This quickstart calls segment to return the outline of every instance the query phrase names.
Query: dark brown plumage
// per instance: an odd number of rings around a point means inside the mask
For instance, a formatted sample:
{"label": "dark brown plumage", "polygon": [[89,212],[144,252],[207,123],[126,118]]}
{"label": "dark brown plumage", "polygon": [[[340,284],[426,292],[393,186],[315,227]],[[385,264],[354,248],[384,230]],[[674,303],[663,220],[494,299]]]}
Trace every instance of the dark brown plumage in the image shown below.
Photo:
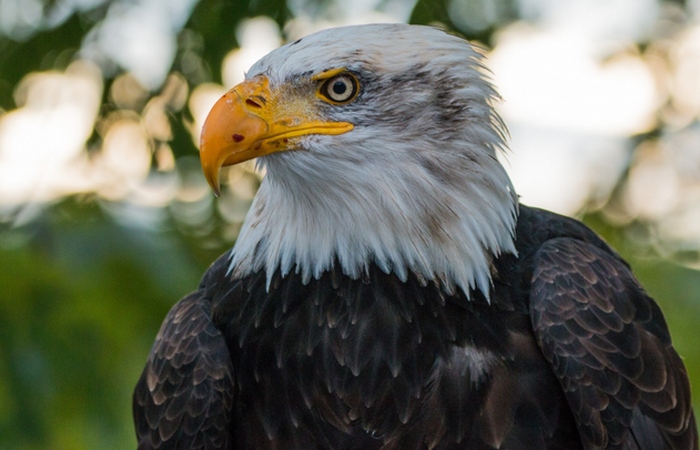
{"label": "dark brown plumage", "polygon": [[228,257],[221,257],[205,275],[199,289],[178,303],[165,320],[133,397],[139,448],[262,449],[593,449],[696,450],[698,433],[690,406],[688,380],[683,364],[673,349],[662,313],[633,278],[628,267],[610,248],[579,222],[522,205],[516,230],[518,257],[506,254],[495,261],[490,305],[476,290],[469,302],[461,294],[447,295],[434,282],[424,283],[412,276],[405,282],[373,266],[362,280],[352,280],[335,269],[304,286],[297,275],[275,276],[267,293],[264,272],[236,280],[227,275]]}

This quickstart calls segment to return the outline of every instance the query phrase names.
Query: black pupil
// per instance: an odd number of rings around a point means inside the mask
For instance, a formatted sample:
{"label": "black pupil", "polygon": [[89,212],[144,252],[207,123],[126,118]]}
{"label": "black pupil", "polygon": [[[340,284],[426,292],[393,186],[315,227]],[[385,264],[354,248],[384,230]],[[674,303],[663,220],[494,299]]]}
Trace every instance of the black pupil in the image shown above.
{"label": "black pupil", "polygon": [[340,95],[344,94],[347,90],[347,86],[345,82],[341,81],[335,81],[337,82],[333,83],[332,89],[335,94]]}

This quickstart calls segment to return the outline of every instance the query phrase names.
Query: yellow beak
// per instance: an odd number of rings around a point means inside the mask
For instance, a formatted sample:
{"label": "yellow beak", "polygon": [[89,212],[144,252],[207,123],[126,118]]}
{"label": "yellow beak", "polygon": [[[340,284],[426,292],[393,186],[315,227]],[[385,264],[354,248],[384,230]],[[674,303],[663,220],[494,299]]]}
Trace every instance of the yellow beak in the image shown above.
{"label": "yellow beak", "polygon": [[310,104],[299,100],[293,101],[286,101],[271,90],[267,76],[260,75],[238,85],[225,94],[213,107],[203,125],[200,141],[200,156],[204,175],[216,195],[220,195],[219,172],[222,166],[232,165],[272,153],[293,149],[294,145],[290,138],[313,134],[337,135],[345,133],[353,129],[353,125],[345,122],[323,122],[309,117]]}

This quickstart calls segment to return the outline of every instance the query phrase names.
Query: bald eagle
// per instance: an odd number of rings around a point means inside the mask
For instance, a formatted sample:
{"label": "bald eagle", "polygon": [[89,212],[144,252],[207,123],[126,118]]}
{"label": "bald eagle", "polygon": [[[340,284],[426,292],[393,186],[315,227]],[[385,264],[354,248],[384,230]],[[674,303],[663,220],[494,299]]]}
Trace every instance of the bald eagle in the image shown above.
{"label": "bald eagle", "polygon": [[464,40],[430,27],[378,24],[325,30],[281,47],[255,63],[245,78],[214,105],[201,133],[201,161],[206,178],[218,194],[220,168],[254,158],[267,171],[231,253],[214,262],[197,289],[174,306],[164,320],[134,394],[133,408],[139,449],[528,449],[677,449],[699,448],[687,373],[672,344],[662,312],[635,279],[627,264],[597,235],[577,221],[521,204],[496,154],[505,148],[506,128],[492,106],[499,99],[486,74],[483,57]]}

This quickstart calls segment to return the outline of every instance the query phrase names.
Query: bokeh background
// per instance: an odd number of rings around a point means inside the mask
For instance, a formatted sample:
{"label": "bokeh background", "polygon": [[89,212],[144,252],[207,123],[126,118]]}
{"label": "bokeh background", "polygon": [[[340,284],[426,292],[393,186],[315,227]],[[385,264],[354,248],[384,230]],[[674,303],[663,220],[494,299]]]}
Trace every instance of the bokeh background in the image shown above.
{"label": "bokeh background", "polygon": [[216,98],[239,80],[252,62],[281,43],[328,26],[366,22],[410,22],[441,26],[482,44],[505,102],[499,108],[511,130],[511,152],[503,159],[524,202],[583,219],[619,250],[666,313],[676,345],[691,373],[697,409],[700,401],[700,0],[287,0],[0,0],[0,449],[123,449],[135,447],[130,410],[131,393],[164,314],[183,295],[194,288],[207,265],[232,245],[260,180],[249,165],[228,170],[223,197],[214,199],[200,171],[196,145],[200,124]]}

